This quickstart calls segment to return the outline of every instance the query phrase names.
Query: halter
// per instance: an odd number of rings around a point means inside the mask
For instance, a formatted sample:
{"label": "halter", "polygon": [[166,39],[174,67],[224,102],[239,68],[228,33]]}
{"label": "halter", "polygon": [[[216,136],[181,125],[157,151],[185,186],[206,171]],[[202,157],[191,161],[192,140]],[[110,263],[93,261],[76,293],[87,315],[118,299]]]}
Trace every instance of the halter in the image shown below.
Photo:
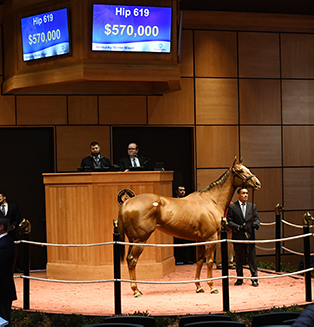
{"label": "halter", "polygon": [[236,176],[242,180],[243,182],[243,188],[246,188],[246,185],[247,181],[254,177],[256,177],[256,176],[252,174],[246,178],[242,177],[241,175],[236,172],[234,168],[232,168],[232,171],[234,175],[234,177]]}

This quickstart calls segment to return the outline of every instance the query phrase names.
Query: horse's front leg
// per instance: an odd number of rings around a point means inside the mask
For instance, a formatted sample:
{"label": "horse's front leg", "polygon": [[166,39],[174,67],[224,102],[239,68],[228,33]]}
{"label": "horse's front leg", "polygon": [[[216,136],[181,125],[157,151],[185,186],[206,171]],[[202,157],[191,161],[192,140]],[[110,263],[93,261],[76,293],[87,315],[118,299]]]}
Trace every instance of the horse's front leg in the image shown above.
{"label": "horse's front leg", "polygon": [[[212,272],[213,263],[214,259],[214,255],[216,244],[208,244],[206,247],[206,256],[207,274],[207,278],[209,279],[213,277]],[[213,282],[212,280],[208,281],[207,280],[208,285],[210,288],[212,294],[216,294],[219,293],[217,288],[214,287]]]}
{"label": "horse's front leg", "polygon": [[197,281],[198,280],[200,279],[201,270],[204,262],[205,254],[205,246],[203,245],[201,246],[197,246],[197,267],[195,277],[195,279],[197,282],[195,282],[196,288],[196,293],[200,293],[204,292],[204,290],[201,286],[199,281]]}
{"label": "horse's front leg", "polygon": [[[132,245],[134,246],[130,246],[129,251],[127,258],[128,269],[129,273],[130,280],[136,280],[136,267],[138,260],[139,257],[143,251],[144,247],[142,246],[136,245]],[[131,282],[131,288],[134,294],[134,297],[140,297],[143,293],[138,289],[137,284],[136,282]]]}

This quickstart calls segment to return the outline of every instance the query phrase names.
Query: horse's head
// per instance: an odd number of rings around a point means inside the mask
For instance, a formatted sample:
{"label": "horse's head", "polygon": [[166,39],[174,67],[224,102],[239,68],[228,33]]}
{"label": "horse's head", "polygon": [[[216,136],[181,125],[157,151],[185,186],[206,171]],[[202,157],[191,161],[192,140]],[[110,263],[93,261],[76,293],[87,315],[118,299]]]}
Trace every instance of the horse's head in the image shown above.
{"label": "horse's head", "polygon": [[240,161],[237,160],[237,156],[235,158],[232,169],[233,177],[233,182],[234,186],[239,187],[250,187],[254,189],[259,190],[261,187],[261,183],[257,177],[251,173],[251,172],[243,163],[243,159],[241,156]]}

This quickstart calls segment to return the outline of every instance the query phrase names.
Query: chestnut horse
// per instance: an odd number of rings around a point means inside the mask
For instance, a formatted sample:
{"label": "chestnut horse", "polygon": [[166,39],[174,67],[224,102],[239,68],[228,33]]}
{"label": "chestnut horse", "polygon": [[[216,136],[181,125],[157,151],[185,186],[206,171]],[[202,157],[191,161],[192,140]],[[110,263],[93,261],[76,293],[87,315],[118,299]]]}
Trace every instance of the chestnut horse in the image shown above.
{"label": "chestnut horse", "polygon": [[[157,229],[173,236],[189,240],[205,242],[218,240],[219,235],[221,228],[221,221],[225,211],[228,206],[237,187],[243,186],[257,189],[261,189],[261,183],[243,164],[242,157],[239,162],[235,156],[233,164],[219,179],[212,183],[204,190],[192,193],[183,198],[174,198],[161,196],[154,194],[141,194],[126,201],[121,206],[118,219],[119,225],[120,238],[123,242],[125,233],[131,243],[138,243],[138,245],[130,245],[128,250],[127,261],[130,280],[136,280],[136,273],[135,269],[139,258],[144,248],[141,244],[145,244],[152,233]],[[196,292],[205,292],[199,282],[201,270],[205,257],[207,266],[207,278],[212,278],[212,269],[215,247],[216,243],[198,246],[197,262],[197,266],[195,278]],[[130,284],[135,297],[141,296],[142,292],[138,289],[136,281]],[[207,281],[212,293],[218,293],[218,291],[213,285],[213,281]],[[124,246],[122,256],[124,256]]]}

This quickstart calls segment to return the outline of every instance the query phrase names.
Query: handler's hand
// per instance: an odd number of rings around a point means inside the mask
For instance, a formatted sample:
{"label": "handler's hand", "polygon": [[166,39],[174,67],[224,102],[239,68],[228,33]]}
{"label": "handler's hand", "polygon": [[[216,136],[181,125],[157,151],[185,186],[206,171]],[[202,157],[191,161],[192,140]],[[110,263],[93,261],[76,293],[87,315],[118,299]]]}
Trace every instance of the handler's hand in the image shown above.
{"label": "handler's hand", "polygon": [[258,230],[259,228],[259,224],[257,223],[253,223],[253,229],[254,229]]}
{"label": "handler's hand", "polygon": [[241,231],[245,231],[244,232],[248,229],[246,229],[246,224],[245,223],[241,226],[240,226],[239,230]]}

